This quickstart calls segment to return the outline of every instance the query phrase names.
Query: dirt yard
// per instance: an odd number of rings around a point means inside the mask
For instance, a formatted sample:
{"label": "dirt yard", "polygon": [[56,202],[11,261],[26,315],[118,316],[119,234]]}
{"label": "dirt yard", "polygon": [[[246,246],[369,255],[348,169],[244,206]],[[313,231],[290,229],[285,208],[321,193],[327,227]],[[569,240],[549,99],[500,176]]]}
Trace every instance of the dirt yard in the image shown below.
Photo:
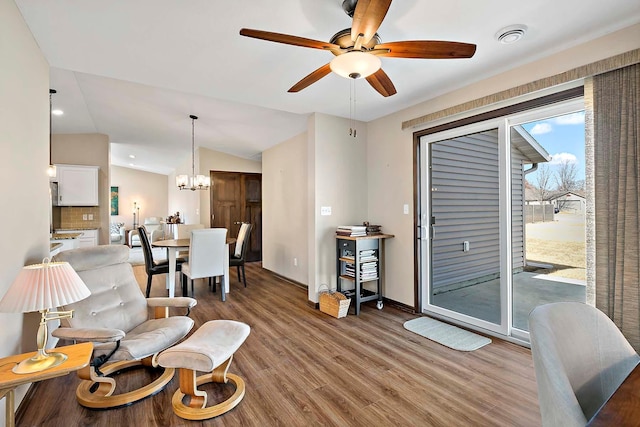
{"label": "dirt yard", "polygon": [[552,269],[527,268],[528,271],[534,271],[544,274],[573,279],[586,280],[585,224],[583,215],[563,214],[555,214],[555,221],[542,223],[526,224],[526,257],[528,262],[542,263],[554,265]]}

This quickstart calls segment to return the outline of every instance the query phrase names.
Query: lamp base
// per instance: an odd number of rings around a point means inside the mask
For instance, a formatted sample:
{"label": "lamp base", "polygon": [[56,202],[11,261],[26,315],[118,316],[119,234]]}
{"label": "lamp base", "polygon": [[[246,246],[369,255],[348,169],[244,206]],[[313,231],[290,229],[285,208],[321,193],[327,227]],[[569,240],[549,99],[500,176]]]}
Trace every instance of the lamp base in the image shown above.
{"label": "lamp base", "polygon": [[57,366],[67,360],[67,355],[63,353],[55,352],[51,353],[37,354],[31,358],[24,360],[14,367],[12,370],[15,374],[26,374],[43,371],[50,368]]}

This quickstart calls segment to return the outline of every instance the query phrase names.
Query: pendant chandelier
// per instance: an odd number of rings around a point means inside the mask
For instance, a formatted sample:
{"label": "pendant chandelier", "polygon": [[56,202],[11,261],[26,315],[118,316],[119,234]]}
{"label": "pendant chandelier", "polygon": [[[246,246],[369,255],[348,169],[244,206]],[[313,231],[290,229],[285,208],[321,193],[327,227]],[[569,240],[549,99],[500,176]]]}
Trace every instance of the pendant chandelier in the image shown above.
{"label": "pendant chandelier", "polygon": [[192,172],[191,176],[185,175],[178,175],[176,178],[176,185],[181,190],[189,190],[193,191],[198,190],[207,190],[210,186],[210,178],[203,175],[195,175],[195,154],[194,131],[194,124],[198,117],[194,115],[189,116],[192,120]]}
{"label": "pendant chandelier", "polygon": [[57,173],[56,166],[52,162],[52,116],[51,118],[52,112],[52,95],[58,92],[54,89],[49,89],[50,106],[49,117],[49,164],[47,173],[50,178],[55,178]]}

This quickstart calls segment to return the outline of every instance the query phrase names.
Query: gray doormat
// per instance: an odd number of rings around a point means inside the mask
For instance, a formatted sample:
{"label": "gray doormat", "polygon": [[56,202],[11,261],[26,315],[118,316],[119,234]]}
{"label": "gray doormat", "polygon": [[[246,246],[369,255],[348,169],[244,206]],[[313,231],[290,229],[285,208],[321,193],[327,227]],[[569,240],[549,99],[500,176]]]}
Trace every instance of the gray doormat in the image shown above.
{"label": "gray doormat", "polygon": [[473,351],[491,343],[491,339],[479,335],[457,327],[439,321],[428,317],[415,318],[404,323],[403,328],[453,349],[461,351]]}

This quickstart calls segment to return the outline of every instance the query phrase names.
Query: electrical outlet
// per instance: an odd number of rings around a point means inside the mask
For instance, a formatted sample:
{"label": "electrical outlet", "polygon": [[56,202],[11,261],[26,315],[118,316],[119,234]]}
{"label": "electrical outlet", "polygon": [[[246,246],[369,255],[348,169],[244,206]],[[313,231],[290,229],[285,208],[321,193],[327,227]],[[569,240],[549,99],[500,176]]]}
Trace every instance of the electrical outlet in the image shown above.
{"label": "electrical outlet", "polygon": [[83,214],[82,217],[83,220],[86,221],[88,219],[87,214]]}
{"label": "electrical outlet", "polygon": [[298,266],[298,262],[297,258],[294,257],[293,262],[294,266]]}
{"label": "electrical outlet", "polygon": [[88,218],[91,222],[94,218],[93,214],[88,214]]}
{"label": "electrical outlet", "polygon": [[321,215],[324,216],[330,216],[331,214],[331,207],[324,206],[322,207],[321,208]]}
{"label": "electrical outlet", "polygon": [[403,213],[406,215],[410,214],[409,213],[409,206],[408,204],[404,204],[403,207]]}

